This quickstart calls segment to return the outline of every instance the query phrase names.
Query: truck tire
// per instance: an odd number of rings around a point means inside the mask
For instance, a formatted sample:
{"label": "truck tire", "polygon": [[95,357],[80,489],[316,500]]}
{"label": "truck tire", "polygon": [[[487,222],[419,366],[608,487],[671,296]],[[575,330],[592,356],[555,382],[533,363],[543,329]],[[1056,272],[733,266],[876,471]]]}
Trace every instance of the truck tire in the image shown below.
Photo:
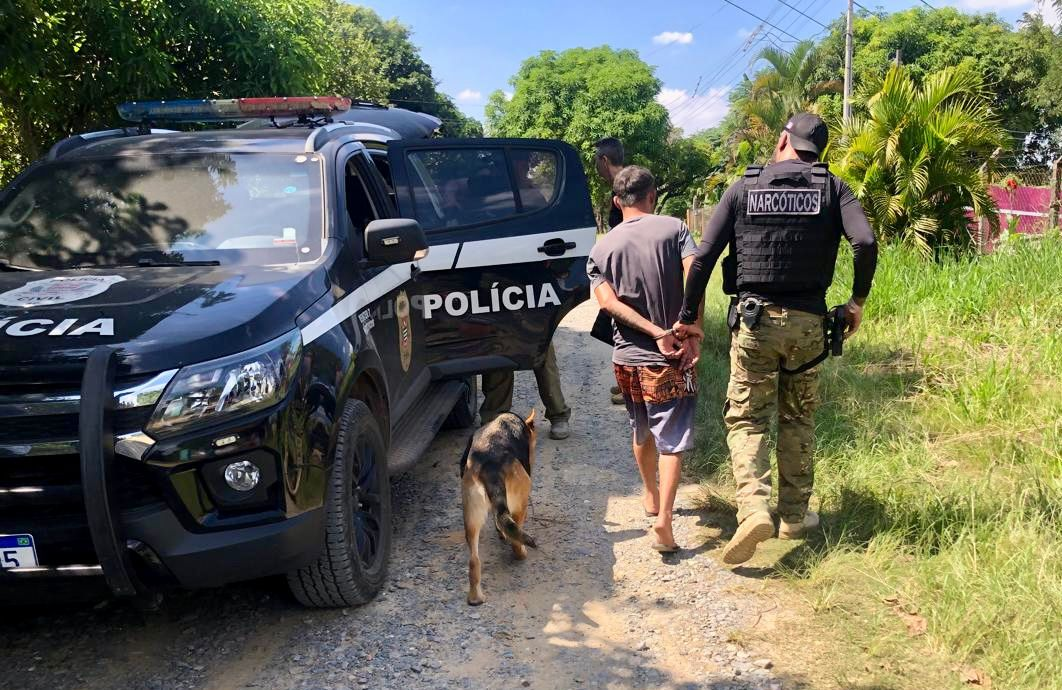
{"label": "truck tire", "polygon": [[387,455],[379,427],[368,406],[362,400],[347,401],[339,422],[339,433],[325,500],[325,526],[324,545],[317,561],[288,575],[289,586],[296,599],[305,606],[319,608],[357,606],[369,602],[381,589],[386,579],[391,543],[391,493],[387,467]]}
{"label": "truck tire", "polygon": [[442,429],[466,429],[474,425],[477,412],[478,392],[478,377],[474,375],[466,378],[466,389],[463,395],[458,400],[443,424]]}

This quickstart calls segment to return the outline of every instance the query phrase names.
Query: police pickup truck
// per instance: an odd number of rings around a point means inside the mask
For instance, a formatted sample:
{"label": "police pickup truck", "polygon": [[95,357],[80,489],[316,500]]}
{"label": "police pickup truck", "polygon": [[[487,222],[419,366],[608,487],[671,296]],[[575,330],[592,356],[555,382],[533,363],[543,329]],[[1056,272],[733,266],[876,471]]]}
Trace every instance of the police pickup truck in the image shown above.
{"label": "police pickup truck", "polygon": [[[0,595],[23,598],[33,586],[96,586],[122,596],[153,595],[165,587],[204,587],[284,573],[297,600],[314,607],[358,605],[371,599],[385,581],[391,543],[390,477],[413,466],[443,424],[465,427],[474,423],[477,372],[529,368],[540,362],[561,317],[589,295],[584,260],[596,238],[583,165],[569,145],[548,140],[431,138],[441,123],[426,115],[326,97],[128,103],[118,111],[137,126],[78,135],[61,141],[0,194]],[[191,133],[152,128],[162,122],[238,120]]]}

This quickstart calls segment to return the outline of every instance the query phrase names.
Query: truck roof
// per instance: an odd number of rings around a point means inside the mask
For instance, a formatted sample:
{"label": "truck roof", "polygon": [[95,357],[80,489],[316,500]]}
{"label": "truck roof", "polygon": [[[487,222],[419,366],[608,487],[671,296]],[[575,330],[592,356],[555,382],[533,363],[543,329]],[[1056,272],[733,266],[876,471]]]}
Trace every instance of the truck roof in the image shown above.
{"label": "truck roof", "polygon": [[252,119],[234,128],[186,132],[152,129],[150,133],[138,133],[135,127],[74,135],[54,144],[47,158],[69,160],[130,155],[237,152],[307,153],[316,151],[330,139],[351,134],[362,140],[382,142],[398,139],[431,137],[442,122],[433,116],[401,109],[356,104],[351,109],[333,116],[331,123],[312,128],[298,124],[277,128],[267,119]]}

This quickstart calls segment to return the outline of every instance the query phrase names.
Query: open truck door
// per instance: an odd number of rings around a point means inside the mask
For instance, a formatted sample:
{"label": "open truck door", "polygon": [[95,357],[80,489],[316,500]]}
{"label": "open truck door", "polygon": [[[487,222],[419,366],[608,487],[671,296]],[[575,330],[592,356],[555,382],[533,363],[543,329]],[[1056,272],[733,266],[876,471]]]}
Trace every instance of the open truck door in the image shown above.
{"label": "open truck door", "polygon": [[430,254],[419,264],[424,276],[412,284],[411,305],[424,326],[426,362],[435,378],[463,376],[498,369],[530,369],[542,360],[561,317],[590,295],[584,264],[597,234],[583,166],[575,149],[559,141],[526,139],[436,139],[389,143],[388,154],[399,214],[418,220],[428,236]]}

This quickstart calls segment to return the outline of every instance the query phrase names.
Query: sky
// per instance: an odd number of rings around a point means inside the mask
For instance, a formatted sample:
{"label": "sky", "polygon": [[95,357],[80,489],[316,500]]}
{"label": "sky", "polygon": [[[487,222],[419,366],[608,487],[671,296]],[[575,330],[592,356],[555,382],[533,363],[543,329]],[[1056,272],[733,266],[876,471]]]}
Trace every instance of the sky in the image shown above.
{"label": "sky", "polygon": [[[512,91],[509,81],[523,60],[542,51],[603,45],[637,50],[641,57],[654,67],[664,86],[656,99],[668,108],[673,123],[689,134],[715,125],[725,116],[728,106],[727,95],[758,50],[770,41],[783,48],[799,39],[821,37],[829,23],[845,11],[847,0],[734,0],[734,5],[722,0],[644,2],[632,0],[535,0],[516,2],[501,0],[432,1],[426,0],[360,0],[386,18],[395,17],[412,29],[412,38],[440,82],[439,89],[453,97],[463,112],[482,121],[485,101],[494,90]],[[951,5],[970,12],[993,12],[1014,23],[1027,11],[1036,11],[1038,0],[860,0],[865,7],[895,11],[915,6]]]}

